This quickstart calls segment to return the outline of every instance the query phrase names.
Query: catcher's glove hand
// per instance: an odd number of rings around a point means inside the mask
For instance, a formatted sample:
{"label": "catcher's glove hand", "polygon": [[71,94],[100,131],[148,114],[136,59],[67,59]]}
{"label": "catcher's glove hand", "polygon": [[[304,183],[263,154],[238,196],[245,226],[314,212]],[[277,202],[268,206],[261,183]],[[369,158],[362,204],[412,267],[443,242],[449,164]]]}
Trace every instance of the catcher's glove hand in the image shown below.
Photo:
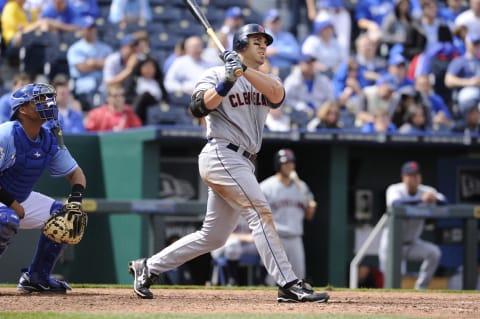
{"label": "catcher's glove hand", "polygon": [[77,244],[81,241],[86,227],[88,218],[86,213],[82,209],[81,203],[77,202],[71,202],[63,205],[62,209],[57,213],[52,215],[45,224],[43,230],[43,234],[56,243],[64,243],[72,245]]}

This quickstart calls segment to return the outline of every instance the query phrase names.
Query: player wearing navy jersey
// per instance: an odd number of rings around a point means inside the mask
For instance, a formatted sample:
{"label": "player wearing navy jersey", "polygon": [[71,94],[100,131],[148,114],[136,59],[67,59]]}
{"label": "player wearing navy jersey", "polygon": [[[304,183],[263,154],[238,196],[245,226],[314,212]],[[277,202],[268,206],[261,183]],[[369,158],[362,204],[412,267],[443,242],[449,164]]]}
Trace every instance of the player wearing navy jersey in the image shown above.
{"label": "player wearing navy jersey", "polygon": [[[0,256],[3,254],[19,229],[42,228],[49,217],[61,209],[64,204],[50,197],[32,190],[45,169],[54,177],[66,177],[72,186],[69,201],[81,202],[86,184],[86,179],[82,170],[62,142],[57,119],[56,93],[53,87],[47,84],[39,83],[32,83],[24,86],[12,93],[10,100],[12,111],[11,121],[4,123],[0,126]],[[51,275],[51,271],[66,245],[54,242],[41,233],[34,256],[28,269],[23,270],[17,289],[22,292],[45,292],[64,293],[71,288],[66,282],[54,279]],[[44,125],[47,121],[51,121],[50,126]]]}
{"label": "player wearing navy jersey", "polygon": [[[129,269],[134,278],[134,292],[142,298],[152,298],[153,295],[149,288],[159,274],[176,267],[200,255],[221,247],[238,224],[239,218],[244,218],[249,225],[259,254],[267,270],[279,286],[277,301],[298,302],[326,302],[329,297],[327,293],[315,293],[310,285],[299,279],[292,270],[273,222],[271,209],[260,188],[254,172],[255,168],[253,161],[261,147],[264,125],[269,109],[281,106],[285,97],[285,91],[279,77],[259,71],[259,67],[266,61],[266,47],[273,42],[273,38],[259,24],[246,24],[234,36],[233,45],[234,51],[225,51],[222,56],[225,65],[208,69],[196,84],[189,110],[197,117],[205,117],[208,141],[199,155],[199,167],[200,175],[209,188],[208,195],[206,216],[201,230],[184,237],[149,258],[134,260],[129,263]],[[237,78],[235,75],[239,69],[243,69],[243,75]]]}

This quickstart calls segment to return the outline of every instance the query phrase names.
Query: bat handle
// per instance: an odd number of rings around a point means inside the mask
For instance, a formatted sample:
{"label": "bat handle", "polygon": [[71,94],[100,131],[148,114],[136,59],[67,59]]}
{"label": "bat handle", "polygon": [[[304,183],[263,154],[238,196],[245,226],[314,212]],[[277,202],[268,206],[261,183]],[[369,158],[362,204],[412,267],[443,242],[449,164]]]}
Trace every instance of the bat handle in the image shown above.
{"label": "bat handle", "polygon": [[240,66],[240,68],[236,68],[234,71],[234,75],[237,77],[239,77],[243,75],[243,70]]}

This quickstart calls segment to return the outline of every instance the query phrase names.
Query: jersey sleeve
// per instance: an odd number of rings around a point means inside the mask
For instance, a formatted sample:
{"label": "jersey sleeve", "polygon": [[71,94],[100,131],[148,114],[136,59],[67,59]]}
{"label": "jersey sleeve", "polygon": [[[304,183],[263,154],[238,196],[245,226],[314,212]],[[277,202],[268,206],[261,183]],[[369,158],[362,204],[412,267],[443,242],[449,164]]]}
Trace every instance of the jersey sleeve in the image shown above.
{"label": "jersey sleeve", "polygon": [[58,149],[57,153],[53,157],[50,163],[48,168],[49,172],[52,177],[62,177],[67,175],[73,172],[78,166],[78,165],[74,158],[72,157],[67,148]]}
{"label": "jersey sleeve", "polygon": [[13,165],[15,161],[15,149],[12,131],[12,126],[13,122],[8,122],[0,126],[0,172],[2,172]]}

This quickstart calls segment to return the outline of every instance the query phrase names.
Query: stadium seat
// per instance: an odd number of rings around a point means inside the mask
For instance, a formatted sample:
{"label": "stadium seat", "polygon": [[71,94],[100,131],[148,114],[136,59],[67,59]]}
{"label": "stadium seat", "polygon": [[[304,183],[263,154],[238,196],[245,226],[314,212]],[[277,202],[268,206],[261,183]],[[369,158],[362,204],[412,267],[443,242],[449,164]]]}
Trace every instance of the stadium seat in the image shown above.
{"label": "stadium seat", "polygon": [[171,104],[176,107],[185,108],[188,106],[191,100],[191,96],[188,94],[181,92],[174,92],[176,93],[172,94],[169,95],[170,103]]}
{"label": "stadium seat", "polygon": [[161,33],[151,34],[150,41],[150,45],[153,51],[154,50],[165,50],[174,52],[173,51],[173,50],[179,38],[178,35],[174,34],[170,34],[167,32],[159,32]]}
{"label": "stadium seat", "polygon": [[149,107],[147,111],[146,124],[149,125],[184,125],[186,126],[193,125],[193,119],[187,112],[187,107],[176,107],[170,104],[162,103],[163,104],[156,105]]}
{"label": "stadium seat", "polygon": [[214,7],[221,8],[225,9],[233,6],[246,7],[248,6],[247,0],[210,0],[209,2],[209,6]]}
{"label": "stadium seat", "polygon": [[152,8],[153,12],[153,21],[155,22],[159,22],[168,23],[174,21],[178,21],[182,19],[183,14],[181,9],[172,6],[162,5],[160,6],[156,6]]}
{"label": "stadium seat", "polygon": [[187,37],[191,36],[196,35],[202,36],[205,32],[202,26],[196,22],[192,21],[188,19],[183,19],[178,21],[172,22],[167,27],[170,34],[175,34],[181,37]]}

